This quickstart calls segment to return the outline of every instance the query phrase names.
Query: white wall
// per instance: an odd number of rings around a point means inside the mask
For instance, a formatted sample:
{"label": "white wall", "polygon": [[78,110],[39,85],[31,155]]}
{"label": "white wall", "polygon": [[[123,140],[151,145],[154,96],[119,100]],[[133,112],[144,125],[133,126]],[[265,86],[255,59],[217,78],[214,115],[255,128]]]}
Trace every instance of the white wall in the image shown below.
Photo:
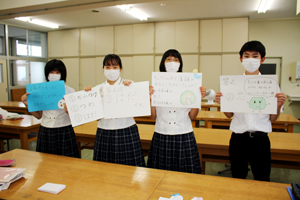
{"label": "white wall", "polygon": [[[255,21],[249,21],[249,40],[259,40],[265,45],[266,49],[266,57],[279,57],[282,59],[281,78],[281,91],[287,94],[300,95],[300,87],[295,83],[292,83],[288,80],[289,76],[295,77],[294,71],[292,69],[296,61],[300,61],[300,19],[294,20],[277,20]],[[284,105],[284,113],[290,114],[296,117],[296,118],[300,118],[300,102],[292,102],[290,105],[287,101]],[[293,82],[296,80],[293,77]]]}

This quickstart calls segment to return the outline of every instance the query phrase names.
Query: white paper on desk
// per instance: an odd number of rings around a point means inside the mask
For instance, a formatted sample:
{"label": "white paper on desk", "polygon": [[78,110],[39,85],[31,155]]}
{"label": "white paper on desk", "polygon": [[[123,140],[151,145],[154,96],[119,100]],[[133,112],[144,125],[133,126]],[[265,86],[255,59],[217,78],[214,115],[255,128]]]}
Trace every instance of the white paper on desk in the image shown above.
{"label": "white paper on desk", "polygon": [[277,99],[275,95],[278,89],[277,79],[277,75],[237,75],[233,76],[220,76],[220,88],[223,95],[221,98],[221,112],[230,112],[253,113],[272,114],[276,114],[277,110]]}
{"label": "white paper on desk", "polygon": [[152,72],[152,85],[154,89],[154,93],[152,95],[152,106],[159,107],[170,107],[191,108],[201,108],[201,95],[199,87],[203,86],[202,85],[202,73],[174,73],[156,72]]}
{"label": "white paper on desk", "polygon": [[115,118],[135,117],[140,116],[147,116],[151,114],[150,106],[149,85],[149,81],[139,82],[133,83],[128,86],[122,85],[124,84],[109,86],[111,85],[107,85],[103,86],[104,102],[104,118],[108,119]]}
{"label": "white paper on desk", "polygon": [[57,194],[66,188],[66,185],[61,184],[47,183],[45,184],[39,188],[38,187],[38,191],[46,192],[54,194]]}
{"label": "white paper on desk", "polygon": [[68,110],[71,122],[73,127],[86,123],[100,119],[104,117],[103,108],[102,96],[101,91],[102,86],[95,86],[97,87],[93,87],[91,91],[85,92],[87,91],[81,91],[69,94],[68,94],[64,96]]}

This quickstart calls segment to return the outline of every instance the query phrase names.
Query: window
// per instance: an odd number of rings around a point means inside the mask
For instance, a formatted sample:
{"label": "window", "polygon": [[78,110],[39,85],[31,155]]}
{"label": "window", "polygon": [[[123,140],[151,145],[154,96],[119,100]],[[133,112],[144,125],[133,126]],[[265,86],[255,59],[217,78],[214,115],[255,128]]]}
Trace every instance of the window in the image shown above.
{"label": "window", "polygon": [[39,32],[11,26],[8,26],[9,49],[11,57],[12,56],[39,57],[46,58],[46,51],[47,47],[46,40],[46,33]]}
{"label": "window", "polygon": [[29,56],[36,57],[46,57],[46,34],[44,33],[28,30],[28,40]]}
{"label": "window", "polygon": [[14,86],[25,86],[26,84],[37,83],[45,82],[44,68],[46,63],[45,62],[31,61],[30,62],[25,60],[11,60],[10,63],[12,75],[11,78],[11,85]]}
{"label": "window", "polygon": [[5,40],[5,25],[0,24],[0,55],[6,55]]}

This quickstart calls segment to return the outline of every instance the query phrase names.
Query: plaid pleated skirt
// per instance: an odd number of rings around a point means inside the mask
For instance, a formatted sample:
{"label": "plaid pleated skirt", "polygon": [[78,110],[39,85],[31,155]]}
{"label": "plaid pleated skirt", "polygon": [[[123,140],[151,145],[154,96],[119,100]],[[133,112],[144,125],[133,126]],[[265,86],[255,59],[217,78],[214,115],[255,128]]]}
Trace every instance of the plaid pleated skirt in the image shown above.
{"label": "plaid pleated skirt", "polygon": [[145,167],[145,162],[142,150],[141,143],[137,126],[135,124],[127,128],[114,130],[107,130],[99,128],[97,130],[95,141],[94,151],[94,155],[93,160],[106,162],[120,164],[129,165],[134,166]]}
{"label": "plaid pleated skirt", "polygon": [[72,126],[71,125],[67,126],[58,128],[48,128],[41,126],[40,126],[37,143],[36,151],[39,152],[65,156],[79,158],[79,152],[78,148],[75,134]]}
{"label": "plaid pleated skirt", "polygon": [[177,135],[165,135],[154,132],[149,152],[147,167],[152,168],[168,170],[173,171],[185,172],[192,173],[201,174],[202,172],[198,150],[196,140],[193,132]]}

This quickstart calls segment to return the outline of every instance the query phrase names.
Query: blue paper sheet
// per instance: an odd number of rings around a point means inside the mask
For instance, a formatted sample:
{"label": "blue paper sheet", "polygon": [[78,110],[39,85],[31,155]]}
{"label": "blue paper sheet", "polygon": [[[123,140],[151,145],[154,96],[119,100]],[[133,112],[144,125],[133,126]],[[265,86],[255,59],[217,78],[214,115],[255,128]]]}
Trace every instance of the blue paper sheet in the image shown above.
{"label": "blue paper sheet", "polygon": [[27,100],[28,106],[28,111],[31,112],[45,110],[54,110],[59,109],[58,104],[59,101],[64,98],[65,92],[65,88],[64,81],[60,80],[62,81],[43,82],[45,83],[27,84],[26,87],[26,92],[29,93]]}

